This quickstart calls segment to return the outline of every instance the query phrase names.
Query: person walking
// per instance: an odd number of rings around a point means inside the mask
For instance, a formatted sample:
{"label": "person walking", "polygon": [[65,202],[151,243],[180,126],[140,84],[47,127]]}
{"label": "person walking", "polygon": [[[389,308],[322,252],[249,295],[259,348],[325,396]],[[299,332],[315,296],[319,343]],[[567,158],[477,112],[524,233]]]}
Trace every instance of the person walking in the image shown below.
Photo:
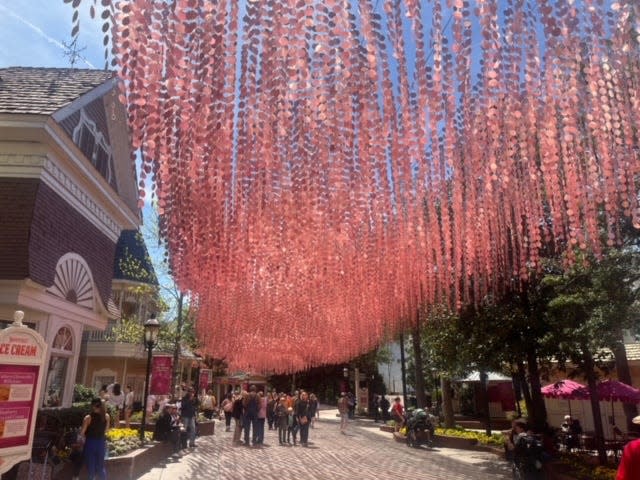
{"label": "person walking", "polygon": [[233,397],[230,391],[224,399],[221,405],[222,410],[225,417],[225,431],[229,433],[231,423],[233,407]]}
{"label": "person walking", "polygon": [[88,470],[88,480],[93,480],[97,477],[103,480],[106,480],[106,471],[104,462],[106,454],[106,433],[110,427],[110,416],[106,412],[103,402],[100,398],[94,398],[91,402],[91,412],[84,417],[81,429],[81,438],[84,438],[84,443],[83,458]]}
{"label": "person walking", "polygon": [[264,441],[265,422],[267,414],[267,405],[268,401],[261,390],[258,394],[258,399],[259,407],[257,415],[256,430],[253,436],[253,441],[254,445],[263,445]]}
{"label": "person walking", "polygon": [[180,413],[182,421],[187,433],[189,445],[189,447],[196,447],[195,439],[196,437],[196,425],[195,423],[197,411],[197,399],[194,398],[194,389],[190,386],[181,401],[180,409],[181,407]]}
{"label": "person walking", "polygon": [[338,402],[338,409],[341,419],[340,425],[340,429],[341,433],[345,434],[348,426],[349,404],[346,392],[342,392],[341,397]]}
{"label": "person walking", "polygon": [[304,391],[300,393],[300,397],[295,408],[295,413],[298,424],[300,428],[300,442],[303,447],[308,447],[308,438],[311,419],[311,409],[308,393]]}
{"label": "person walking", "polygon": [[317,398],[315,394],[311,393],[309,396],[309,400],[310,410],[309,412],[310,416],[310,427],[315,429],[314,425],[316,420],[316,416],[320,417],[319,416],[319,410],[318,412],[319,404],[319,403]]}
{"label": "person walking", "polygon": [[245,446],[250,446],[251,432],[255,433],[257,429],[257,423],[259,407],[259,400],[256,387],[252,385],[248,394],[243,403],[243,416],[244,442]]}
{"label": "person walking", "polygon": [[288,419],[288,415],[286,401],[286,396],[282,395],[280,398],[278,403],[275,408],[275,420],[278,431],[279,445],[284,446],[287,441]]}
{"label": "person walking", "polygon": [[299,428],[293,407],[288,407],[287,410],[288,419],[287,442],[289,444],[291,444],[291,436],[293,440],[293,446],[297,445],[296,441],[298,429]]}
{"label": "person walking", "polygon": [[244,398],[248,396],[248,392],[242,390],[242,393],[238,394],[234,397],[232,411],[232,415],[234,419],[234,432],[232,444],[236,445],[240,445],[240,439],[243,426],[243,414],[244,406],[243,408]]}
{"label": "person walking", "polygon": [[210,420],[213,418],[214,410],[217,405],[217,401],[215,396],[212,390],[208,390],[203,396],[201,405],[202,407],[203,414],[206,418]]}
{"label": "person walking", "polygon": [[275,410],[278,404],[278,398],[275,392],[269,392],[268,396],[267,407],[267,420],[269,431],[277,427],[276,421]]}

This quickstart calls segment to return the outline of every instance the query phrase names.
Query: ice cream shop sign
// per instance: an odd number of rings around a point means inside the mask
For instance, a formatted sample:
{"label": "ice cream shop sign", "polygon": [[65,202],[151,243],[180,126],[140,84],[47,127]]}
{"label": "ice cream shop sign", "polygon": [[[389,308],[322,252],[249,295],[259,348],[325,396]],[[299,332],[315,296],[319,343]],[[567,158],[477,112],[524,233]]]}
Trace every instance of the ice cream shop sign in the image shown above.
{"label": "ice cream shop sign", "polygon": [[24,313],[16,310],[13,324],[0,332],[0,475],[17,463],[30,458],[33,440],[42,373],[47,347],[43,338],[35,331],[22,324]]}

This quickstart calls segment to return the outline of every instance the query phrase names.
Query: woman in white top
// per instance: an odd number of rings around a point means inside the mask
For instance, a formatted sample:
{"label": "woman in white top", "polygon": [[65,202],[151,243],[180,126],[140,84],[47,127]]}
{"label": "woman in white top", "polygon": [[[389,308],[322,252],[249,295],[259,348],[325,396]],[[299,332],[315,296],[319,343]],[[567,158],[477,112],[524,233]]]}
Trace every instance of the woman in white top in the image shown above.
{"label": "woman in white top", "polygon": [[112,391],[107,402],[111,407],[117,409],[117,415],[113,422],[116,428],[119,424],[120,416],[124,409],[125,399],[125,395],[122,391],[119,383],[115,383],[112,388]]}

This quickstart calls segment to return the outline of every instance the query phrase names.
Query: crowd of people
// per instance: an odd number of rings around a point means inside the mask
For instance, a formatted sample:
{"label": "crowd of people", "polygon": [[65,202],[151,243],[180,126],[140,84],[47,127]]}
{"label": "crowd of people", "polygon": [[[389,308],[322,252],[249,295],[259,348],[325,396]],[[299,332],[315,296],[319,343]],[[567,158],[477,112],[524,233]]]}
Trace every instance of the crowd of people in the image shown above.
{"label": "crowd of people", "polygon": [[264,445],[265,423],[269,430],[278,430],[279,445],[297,445],[299,432],[299,443],[303,446],[308,446],[309,430],[318,414],[318,401],[315,395],[302,390],[296,391],[290,395],[273,391],[265,394],[252,385],[248,390],[238,391],[234,393],[229,392],[223,401],[221,407],[225,417],[226,431],[231,431],[231,422],[234,422],[232,442],[236,445],[254,446],[258,447]]}
{"label": "crowd of people", "polygon": [[173,445],[176,452],[182,449],[196,447],[195,438],[197,427],[196,423],[197,413],[201,412],[207,419],[218,418],[225,422],[225,431],[229,432],[233,431],[232,440],[233,444],[257,447],[264,445],[265,429],[278,430],[278,440],[280,445],[308,445],[309,431],[318,415],[318,401],[315,395],[301,390],[290,394],[260,391],[253,385],[247,390],[229,391],[219,404],[211,391],[205,392],[198,398],[192,387],[184,387],[186,393],[177,401],[173,403],[165,397],[159,399],[151,398],[147,402],[155,403],[161,413],[156,424],[154,439],[170,441]]}
{"label": "crowd of people", "polygon": [[111,407],[116,413],[118,422],[114,423],[117,427],[119,420],[124,419],[126,428],[129,428],[130,424],[130,418],[133,411],[134,397],[133,389],[131,385],[127,385],[124,392],[119,382],[108,385],[104,385],[99,392],[100,399],[105,402],[107,406]]}

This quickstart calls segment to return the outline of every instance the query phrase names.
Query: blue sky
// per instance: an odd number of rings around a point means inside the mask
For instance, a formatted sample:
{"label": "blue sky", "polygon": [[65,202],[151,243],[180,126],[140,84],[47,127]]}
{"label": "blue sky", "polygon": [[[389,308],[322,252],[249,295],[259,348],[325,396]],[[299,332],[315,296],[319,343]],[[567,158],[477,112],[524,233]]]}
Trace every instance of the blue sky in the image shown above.
{"label": "blue sky", "polygon": [[[70,67],[69,60],[65,57],[62,43],[71,41],[72,16],[73,12],[70,4],[65,3],[61,0],[0,0],[0,67],[19,66]],[[87,61],[80,60],[76,65],[77,68],[104,68],[104,52],[102,42],[102,34],[99,23],[90,19],[88,11],[89,2],[85,1],[81,11],[80,22],[80,33],[78,43],[80,48],[87,47],[81,54]]]}
{"label": "blue sky", "polygon": [[[73,11],[70,5],[60,0],[0,0],[0,68],[12,66],[71,67],[69,60],[64,54],[64,42],[69,43],[71,39],[72,17]],[[77,44],[83,58],[76,63],[75,68],[104,68],[104,48],[102,42],[103,36],[100,23],[91,19],[88,12],[89,1],[85,1],[81,11],[79,40]],[[148,239],[147,242],[150,253],[156,265],[163,258],[164,249],[157,246],[157,240]],[[164,285],[171,281],[161,268],[156,267],[160,282]],[[143,211],[145,218],[154,217],[150,215],[151,207],[147,204]]]}

